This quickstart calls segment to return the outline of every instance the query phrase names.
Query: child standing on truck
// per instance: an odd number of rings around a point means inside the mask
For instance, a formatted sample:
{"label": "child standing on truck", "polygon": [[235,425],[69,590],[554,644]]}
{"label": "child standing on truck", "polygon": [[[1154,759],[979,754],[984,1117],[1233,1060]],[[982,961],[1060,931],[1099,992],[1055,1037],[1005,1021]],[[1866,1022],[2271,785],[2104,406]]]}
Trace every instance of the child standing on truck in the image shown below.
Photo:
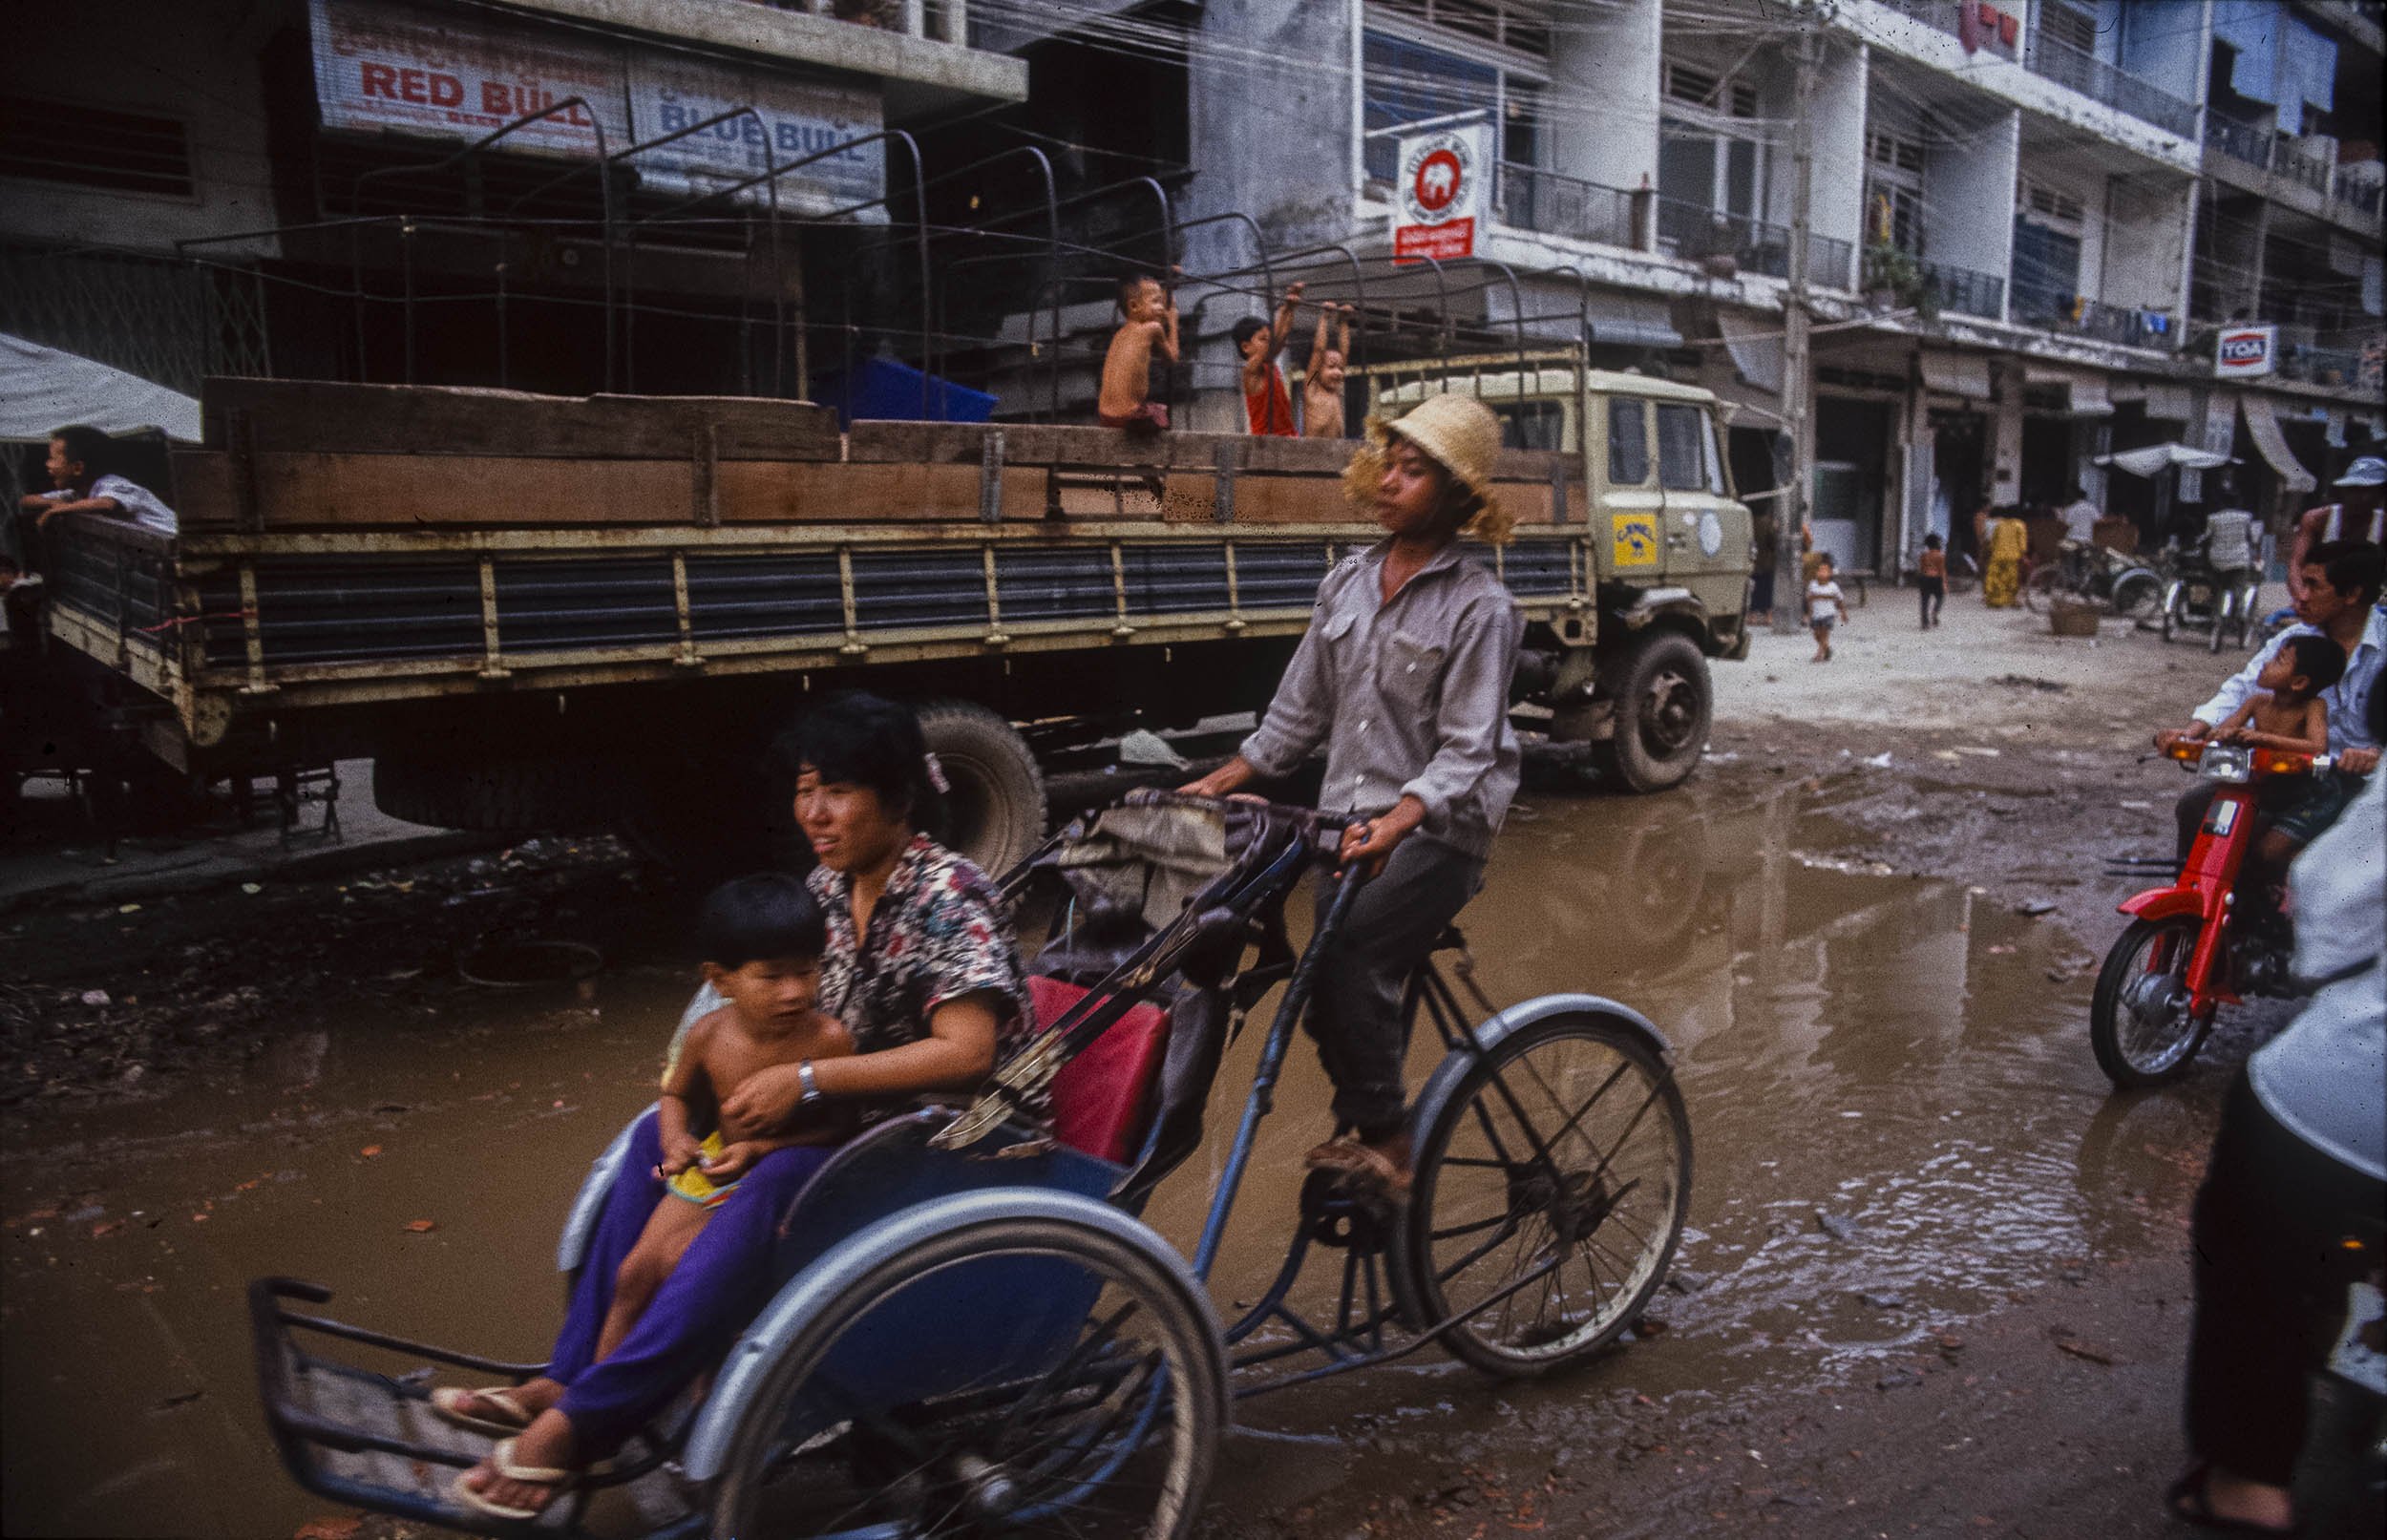
{"label": "child standing on truck", "polygon": [[1305,286],[1301,282],[1291,284],[1278,308],[1273,324],[1255,317],[1244,317],[1231,327],[1231,337],[1242,360],[1240,374],[1246,403],[1248,430],[1255,435],[1296,436],[1289,390],[1276,358],[1291,336],[1298,303]]}
{"label": "child standing on truck", "polygon": [[1828,552],[1817,552],[1812,577],[1806,584],[1806,599],[1810,627],[1818,648],[1812,662],[1828,662],[1832,657],[1830,639],[1834,626],[1848,619],[1843,592],[1834,580],[1835,563]]}
{"label": "child standing on truck", "polygon": [[1126,319],[1112,338],[1106,357],[1097,404],[1099,421],[1141,437],[1155,434],[1170,427],[1167,406],[1151,398],[1151,362],[1155,351],[1172,366],[1179,358],[1178,315],[1172,298],[1158,279],[1133,274],[1118,281],[1118,304]]}
{"label": "child standing on truck", "polygon": [[[1305,375],[1303,398],[1302,436],[1338,439],[1344,436],[1345,419],[1343,390],[1350,340],[1350,317],[1355,311],[1352,306],[1321,303]],[[1329,345],[1329,322],[1337,327],[1333,343]]]}

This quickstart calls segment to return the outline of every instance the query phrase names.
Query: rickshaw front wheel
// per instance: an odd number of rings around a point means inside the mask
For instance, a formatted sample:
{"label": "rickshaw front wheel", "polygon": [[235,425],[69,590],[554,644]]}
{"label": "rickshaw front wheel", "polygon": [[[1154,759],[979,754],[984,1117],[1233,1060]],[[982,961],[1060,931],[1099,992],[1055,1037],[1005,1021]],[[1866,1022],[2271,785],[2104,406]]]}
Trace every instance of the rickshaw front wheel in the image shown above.
{"label": "rickshaw front wheel", "polygon": [[1526,1023],[1501,1039],[1471,1067],[1420,1132],[1405,1248],[1408,1282],[1430,1324],[1464,1316],[1441,1339],[1453,1355],[1485,1372],[1511,1379],[1545,1375],[1597,1354],[1636,1321],[1665,1276],[1684,1226],[1691,1181],[1691,1135],[1682,1098],[1656,1044],[1639,1031],[1592,1013],[1570,1013]]}
{"label": "rickshaw front wheel", "polygon": [[721,1536],[1051,1536],[1183,1540],[1197,1516],[1225,1417],[1224,1365],[1215,1323],[1184,1272],[1105,1229],[1047,1214],[1022,1213],[920,1228],[870,1254],[868,1231],[814,1264],[837,1275],[747,1397],[719,1462],[711,1532]]}

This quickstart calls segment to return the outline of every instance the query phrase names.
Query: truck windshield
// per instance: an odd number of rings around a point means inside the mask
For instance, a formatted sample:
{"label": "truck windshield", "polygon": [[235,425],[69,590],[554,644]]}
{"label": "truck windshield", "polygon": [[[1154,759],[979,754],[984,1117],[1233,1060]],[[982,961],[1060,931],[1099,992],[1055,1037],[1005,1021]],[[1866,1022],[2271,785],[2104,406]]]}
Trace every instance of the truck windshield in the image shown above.
{"label": "truck windshield", "polygon": [[1660,483],[1666,490],[1723,492],[1707,412],[1696,405],[1664,404],[1658,407],[1658,425]]}
{"label": "truck windshield", "polygon": [[1642,401],[1612,398],[1609,405],[1609,480],[1615,485],[1639,485],[1647,480],[1649,472],[1646,429]]}

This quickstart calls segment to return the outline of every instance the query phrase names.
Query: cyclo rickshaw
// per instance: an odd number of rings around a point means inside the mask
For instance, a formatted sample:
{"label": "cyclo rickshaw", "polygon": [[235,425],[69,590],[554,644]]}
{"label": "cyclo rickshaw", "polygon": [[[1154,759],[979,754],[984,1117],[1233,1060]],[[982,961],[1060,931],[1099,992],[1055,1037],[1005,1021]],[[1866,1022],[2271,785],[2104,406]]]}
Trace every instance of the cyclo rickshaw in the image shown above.
{"label": "cyclo rickshaw", "polygon": [[[446,1487],[488,1445],[429,1415],[429,1378],[442,1366],[526,1380],[541,1365],[497,1361],[345,1324],[293,1307],[329,1299],[322,1287],[277,1276],[251,1285],[250,1306],[264,1412],[282,1458],[303,1487],[344,1503],[486,1533],[868,1536],[1024,1534],[1183,1536],[1194,1527],[1232,1402],[1405,1356],[1431,1343],[1496,1377],[1542,1376],[1597,1355],[1635,1323],[1665,1276],[1684,1225],[1692,1160],[1688,1124],[1661,1032],[1631,1007],[1590,994],[1550,994],[1502,1011],[1483,996],[1455,929],[1411,976],[1406,1020],[1428,1019],[1446,1049],[1412,1110],[1416,1178],[1406,1205],[1386,1204],[1312,1172],[1281,1264],[1262,1296],[1222,1329],[1205,1287],[1317,970],[1363,877],[1333,875],[1308,947],[1293,952],[1283,908],[1307,873],[1333,869],[1339,822],[1279,805],[1142,791],[1071,822],[1002,883],[1011,901],[1056,874],[1066,888],[1031,979],[1043,1032],[1004,1063],[967,1110],[928,1107],[883,1120],[840,1149],[799,1195],[778,1228],[774,1296],[711,1377],[532,1522],[494,1521],[457,1507]],[[1138,1216],[1148,1196],[1202,1140],[1202,1109],[1224,1052],[1254,1006],[1284,984],[1190,1263]],[[574,1271],[628,1143],[627,1129],[592,1168],[565,1227],[559,1266]],[[1295,1288],[1322,1255],[1330,1309]],[[1470,1020],[1452,977],[1485,1013]]]}

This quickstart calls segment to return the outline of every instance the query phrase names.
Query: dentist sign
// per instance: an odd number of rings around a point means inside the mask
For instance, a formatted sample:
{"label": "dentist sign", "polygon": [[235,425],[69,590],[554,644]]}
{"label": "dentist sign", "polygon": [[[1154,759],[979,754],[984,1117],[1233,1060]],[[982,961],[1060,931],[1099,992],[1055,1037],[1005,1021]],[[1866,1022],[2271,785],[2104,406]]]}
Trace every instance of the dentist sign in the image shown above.
{"label": "dentist sign", "polygon": [[1445,262],[1474,255],[1477,228],[1487,210],[1492,164],[1491,124],[1477,122],[1410,135],[1400,139],[1395,194],[1394,252],[1397,261],[1426,257]]}

